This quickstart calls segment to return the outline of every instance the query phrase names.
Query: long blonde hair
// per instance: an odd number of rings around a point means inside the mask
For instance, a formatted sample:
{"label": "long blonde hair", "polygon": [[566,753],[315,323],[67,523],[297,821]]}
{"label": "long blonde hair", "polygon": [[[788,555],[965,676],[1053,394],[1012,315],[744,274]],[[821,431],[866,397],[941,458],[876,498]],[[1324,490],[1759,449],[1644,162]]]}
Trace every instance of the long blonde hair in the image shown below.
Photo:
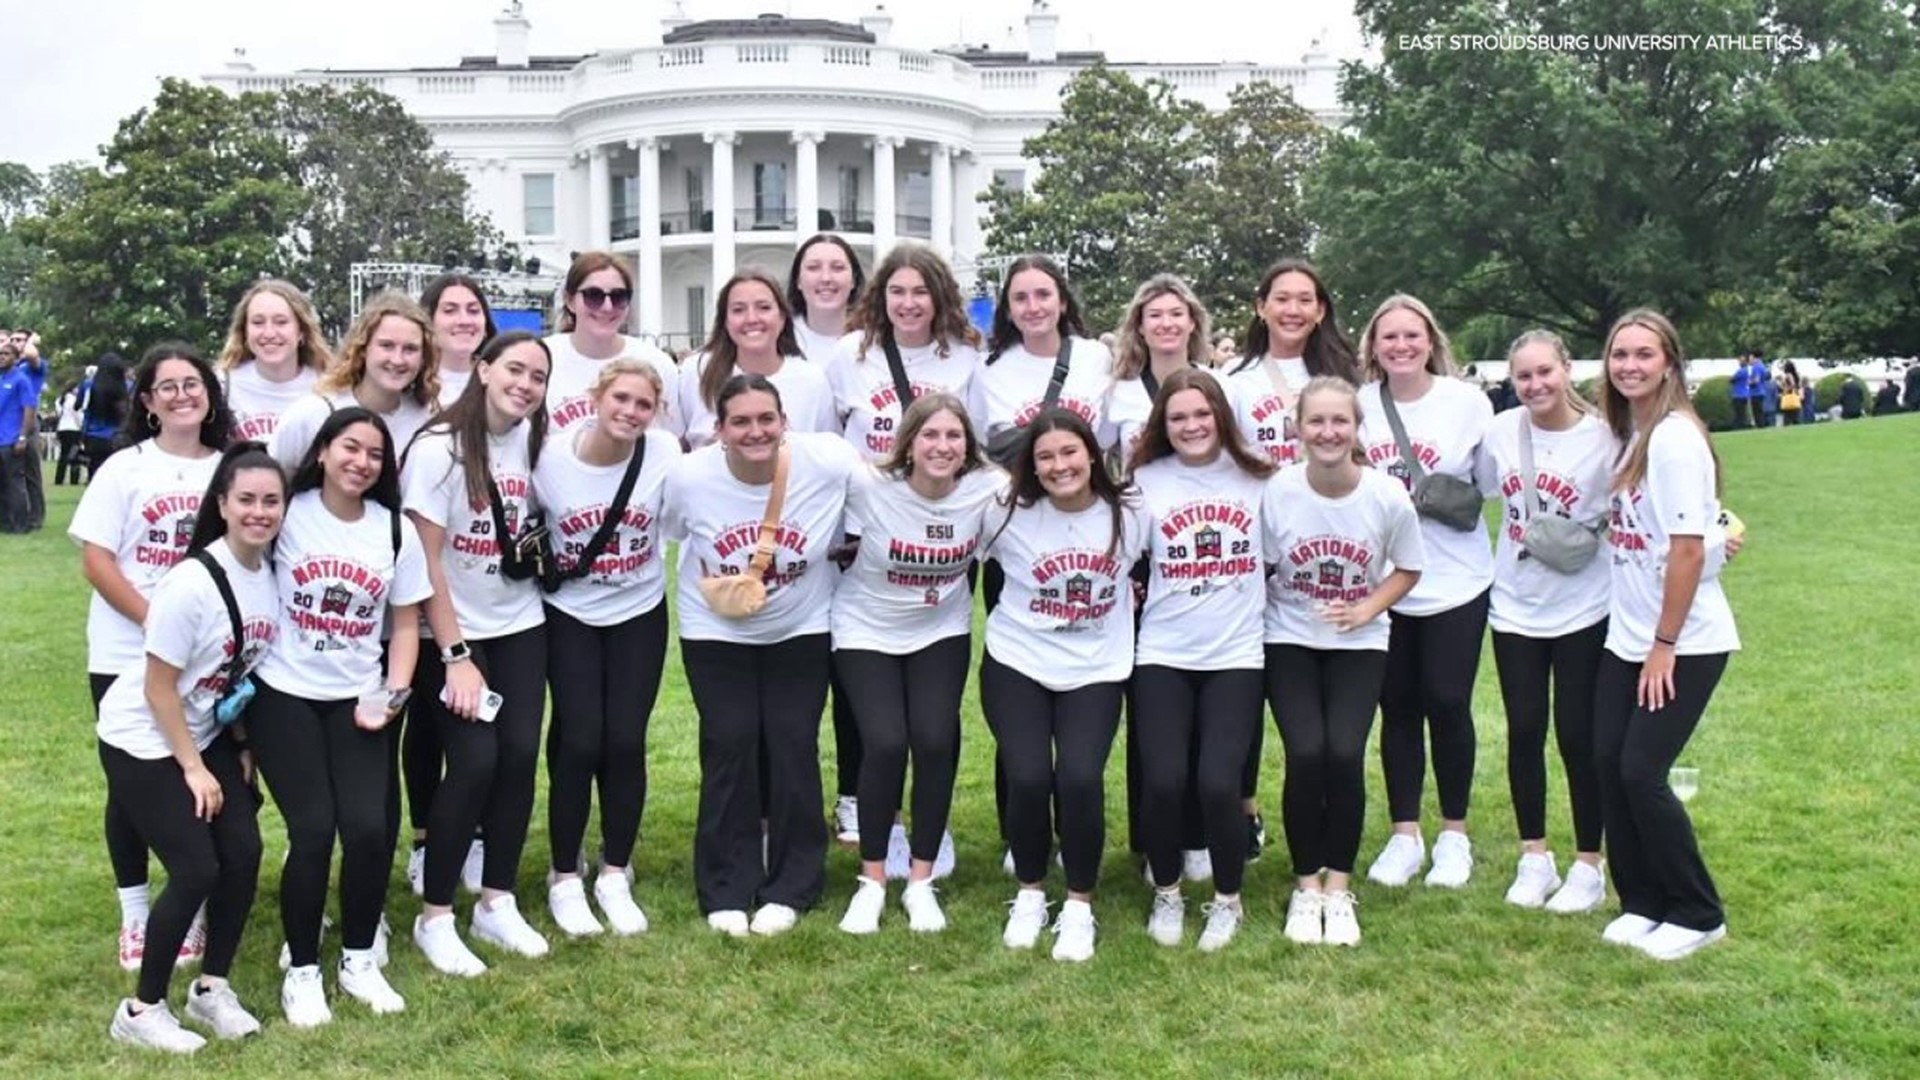
{"label": "long blonde hair", "polygon": [[297,351],[298,365],[323,373],[333,361],[313,306],[306,294],[289,282],[277,279],[264,279],[251,286],[242,296],[233,311],[227,337],[217,362],[219,370],[229,371],[252,359],[246,340],[248,309],[254,299],[263,294],[270,294],[280,298],[288,305],[298,328],[300,340]]}
{"label": "long blonde hair", "polygon": [[1423,320],[1429,337],[1431,351],[1425,369],[1435,376],[1448,377],[1455,375],[1457,371],[1449,340],[1429,308],[1422,301],[1408,294],[1393,294],[1378,306],[1367,324],[1361,339],[1361,358],[1362,382],[1386,381],[1386,372],[1380,362],[1375,343],[1377,325],[1384,316],[1398,310],[1411,311]]}
{"label": "long blonde hair", "polygon": [[421,368],[405,392],[417,403],[431,411],[437,407],[440,388],[438,373],[438,353],[432,324],[425,311],[404,293],[388,290],[372,298],[349,330],[339,356],[340,362],[328,369],[315,386],[322,393],[333,393],[354,388],[366,375],[366,354],[381,321],[389,317],[402,319],[415,325],[422,334]]}
{"label": "long blonde hair", "polygon": [[1151,362],[1151,354],[1142,331],[1145,306],[1165,296],[1173,296],[1185,306],[1193,323],[1186,345],[1187,363],[1194,367],[1210,367],[1210,318],[1207,310],[1187,281],[1175,274],[1164,273],[1153,276],[1138,287],[1117,330],[1117,340],[1114,350],[1113,377],[1118,380],[1137,379]]}
{"label": "long blonde hair", "polygon": [[[1609,368],[1601,396],[1601,415],[1624,448],[1616,461],[1611,489],[1619,492],[1637,487],[1645,480],[1648,460],[1648,445],[1653,429],[1668,416],[1678,412],[1695,424],[1707,440],[1714,465],[1715,494],[1720,494],[1722,481],[1721,462],[1704,425],[1694,408],[1686,385],[1686,358],[1673,323],[1658,312],[1644,308],[1628,311],[1610,327],[1602,355]],[[1610,371],[1612,348],[1619,332],[1635,325],[1655,334],[1667,365],[1654,400],[1652,416],[1637,440],[1633,438],[1635,427],[1631,403],[1612,383]]]}

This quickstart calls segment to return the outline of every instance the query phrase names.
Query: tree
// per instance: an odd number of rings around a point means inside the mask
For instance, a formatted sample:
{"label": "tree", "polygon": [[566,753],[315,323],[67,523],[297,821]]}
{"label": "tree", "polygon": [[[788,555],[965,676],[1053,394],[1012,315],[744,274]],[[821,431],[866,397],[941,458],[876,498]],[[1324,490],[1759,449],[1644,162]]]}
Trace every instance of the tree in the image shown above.
{"label": "tree", "polygon": [[[1654,305],[1684,324],[1708,308],[1713,292],[1752,281],[1760,271],[1760,225],[1775,194],[1774,165],[1802,131],[1795,90],[1836,63],[1837,47],[1862,11],[1885,7],[1885,0],[1652,0],[1624,6],[1604,0],[1357,0],[1356,10],[1382,61],[1348,66],[1342,92],[1356,119],[1353,134],[1336,141],[1312,187],[1313,203],[1327,230],[1320,256],[1346,295],[1375,300],[1392,291],[1416,292],[1454,320],[1497,314],[1559,329],[1581,348],[1594,348],[1611,322],[1632,306]],[[1700,40],[1631,44],[1613,35],[1673,34],[1682,29]],[[1551,47],[1510,47],[1519,35],[1545,35]],[[1710,36],[1780,34],[1770,44]]]}
{"label": "tree", "polygon": [[27,166],[14,162],[0,162],[0,326],[37,325],[41,314],[29,299],[28,291],[40,260],[38,249],[24,240],[18,230],[19,223],[37,209],[43,190],[41,179]]}
{"label": "tree", "polygon": [[261,274],[284,274],[290,264],[289,232],[307,200],[291,178],[285,142],[275,131],[273,97],[254,93],[235,97],[181,80],[168,79],[153,104],[123,121],[105,152],[105,167],[63,175],[41,216],[21,223],[26,242],[44,247],[46,256],[33,285],[56,327],[48,339],[85,357],[110,349],[133,353],[161,339],[180,338],[209,349],[218,347],[235,298]]}
{"label": "tree", "polygon": [[292,168],[309,201],[295,232],[298,244],[297,274],[306,283],[324,324],[336,335],[344,331],[350,310],[349,277],[352,263],[364,261],[440,262],[446,252],[499,251],[502,237],[484,217],[470,218],[466,211],[468,183],[451,165],[448,156],[434,147],[430,134],[392,96],[360,85],[344,91],[322,86],[290,88],[280,96],[279,127],[288,140]]}

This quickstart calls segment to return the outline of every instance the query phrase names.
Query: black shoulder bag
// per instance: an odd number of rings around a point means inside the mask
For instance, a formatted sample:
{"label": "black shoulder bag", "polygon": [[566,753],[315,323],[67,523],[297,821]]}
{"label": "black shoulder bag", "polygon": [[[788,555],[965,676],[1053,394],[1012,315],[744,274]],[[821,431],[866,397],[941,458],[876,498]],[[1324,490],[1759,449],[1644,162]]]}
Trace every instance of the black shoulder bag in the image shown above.
{"label": "black shoulder bag", "polygon": [[241,719],[255,694],[255,687],[246,669],[244,626],[236,599],[225,571],[214,557],[203,548],[191,553],[191,557],[204,567],[215,585],[228,615],[234,650],[225,667],[226,687],[215,705],[214,714],[218,727],[223,730],[229,728]]}
{"label": "black shoulder bag", "polygon": [[548,565],[554,568],[551,573],[542,576],[542,586],[545,592],[557,592],[566,582],[586,577],[591,571],[593,563],[605,550],[620,526],[625,509],[642,467],[647,439],[644,433],[637,442],[613,499],[595,532],[589,539],[572,567],[564,571],[558,569],[557,559],[548,559]]}
{"label": "black shoulder bag", "polygon": [[516,536],[511,529],[504,512],[503,501],[490,471],[486,480],[490,507],[501,550],[501,574],[512,581],[535,579],[544,582],[553,571],[553,559],[550,532],[542,514],[532,512],[522,524],[526,527]]}
{"label": "black shoulder bag", "polygon": [[[1024,426],[1009,426],[991,434],[987,440],[986,455],[997,465],[1010,470],[1026,443],[1027,433]],[[1040,410],[1042,412],[1057,406],[1069,369],[1072,337],[1063,337],[1060,351],[1053,368]]]}

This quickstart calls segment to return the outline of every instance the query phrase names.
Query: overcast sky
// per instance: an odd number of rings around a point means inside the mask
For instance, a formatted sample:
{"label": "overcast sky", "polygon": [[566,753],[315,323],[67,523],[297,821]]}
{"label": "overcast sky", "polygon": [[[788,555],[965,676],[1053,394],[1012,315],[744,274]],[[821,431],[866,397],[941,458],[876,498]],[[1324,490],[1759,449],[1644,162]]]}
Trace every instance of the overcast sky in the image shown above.
{"label": "overcast sky", "polygon": [[[6,75],[0,86],[0,160],[22,161],[39,170],[62,160],[94,159],[120,119],[151,101],[163,76],[197,77],[221,70],[237,46],[262,73],[297,69],[446,66],[463,56],[493,53],[493,20],[505,0],[323,0],[316,4],[286,4],[264,0],[34,0],[0,0],[0,39]],[[1322,35],[1335,56],[1357,56],[1361,39],[1346,0],[1323,3],[1288,0],[1051,0],[1062,49],[1100,48],[1114,61],[1212,62],[1221,61],[1296,62],[1314,36]],[[524,0],[535,54],[561,54],[658,44],[669,0]],[[1028,0],[890,0],[892,43],[932,49],[958,43],[1023,44]],[[873,0],[685,0],[689,18],[747,18],[762,12],[853,21],[874,8]]]}

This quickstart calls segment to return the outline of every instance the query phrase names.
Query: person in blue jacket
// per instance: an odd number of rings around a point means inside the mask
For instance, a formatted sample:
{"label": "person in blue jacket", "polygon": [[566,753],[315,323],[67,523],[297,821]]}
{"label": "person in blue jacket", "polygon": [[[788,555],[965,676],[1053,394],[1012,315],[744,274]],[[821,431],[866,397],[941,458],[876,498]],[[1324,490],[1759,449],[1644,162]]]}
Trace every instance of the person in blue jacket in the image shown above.
{"label": "person in blue jacket", "polygon": [[1730,393],[1732,401],[1733,424],[1736,429],[1742,429],[1750,426],[1750,408],[1749,404],[1753,389],[1750,381],[1751,369],[1749,365],[1751,354],[1743,354],[1731,378]]}

